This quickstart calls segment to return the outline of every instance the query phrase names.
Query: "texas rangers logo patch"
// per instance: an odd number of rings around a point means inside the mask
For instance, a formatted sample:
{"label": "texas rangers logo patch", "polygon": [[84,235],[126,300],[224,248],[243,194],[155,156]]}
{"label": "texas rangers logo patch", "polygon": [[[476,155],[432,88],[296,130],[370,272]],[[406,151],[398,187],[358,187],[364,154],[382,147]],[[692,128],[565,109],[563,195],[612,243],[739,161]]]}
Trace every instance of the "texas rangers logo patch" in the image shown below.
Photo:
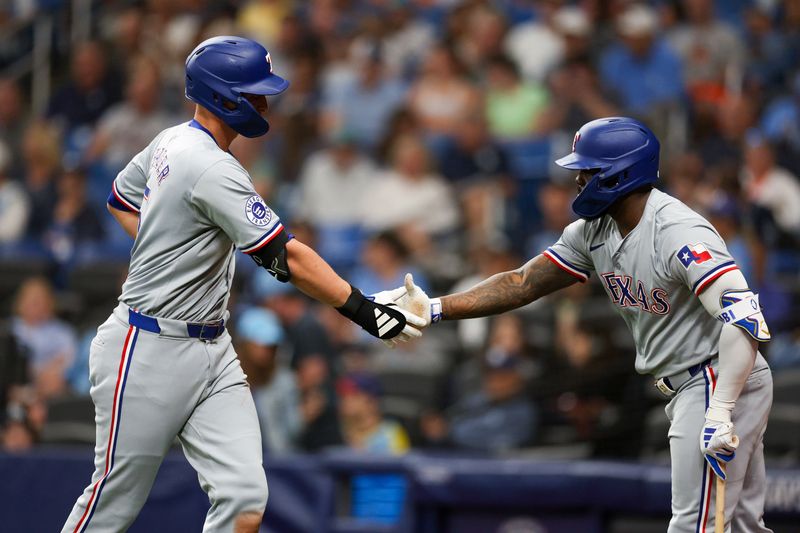
{"label": "texas rangers logo patch", "polygon": [[575,134],[572,145],[572,152],[575,152],[577,143],[580,140],[581,136],[580,131],[579,131],[575,133]]}
{"label": "texas rangers logo patch", "polygon": [[677,256],[685,268],[688,269],[693,264],[700,264],[713,259],[711,254],[703,244],[693,244],[685,246],[678,251]]}
{"label": "texas rangers logo patch", "polygon": [[257,226],[262,227],[268,225],[272,217],[272,213],[262,198],[258,195],[254,195],[249,198],[246,203],[245,210],[248,220]]}

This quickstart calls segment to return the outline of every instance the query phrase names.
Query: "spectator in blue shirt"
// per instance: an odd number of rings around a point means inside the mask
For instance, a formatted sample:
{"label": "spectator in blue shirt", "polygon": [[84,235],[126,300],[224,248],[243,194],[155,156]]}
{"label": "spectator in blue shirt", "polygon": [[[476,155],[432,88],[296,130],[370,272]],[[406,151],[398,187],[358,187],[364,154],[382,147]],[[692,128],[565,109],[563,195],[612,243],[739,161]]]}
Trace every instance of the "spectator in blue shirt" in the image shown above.
{"label": "spectator in blue shirt", "polygon": [[641,5],[631,7],[620,15],[617,21],[617,28],[621,41],[611,45],[602,56],[600,62],[600,72],[603,83],[618,94],[621,102],[626,111],[639,115],[647,115],[653,106],[677,102],[683,95],[682,65],[678,56],[656,33],[658,22],[656,11],[646,6]]}

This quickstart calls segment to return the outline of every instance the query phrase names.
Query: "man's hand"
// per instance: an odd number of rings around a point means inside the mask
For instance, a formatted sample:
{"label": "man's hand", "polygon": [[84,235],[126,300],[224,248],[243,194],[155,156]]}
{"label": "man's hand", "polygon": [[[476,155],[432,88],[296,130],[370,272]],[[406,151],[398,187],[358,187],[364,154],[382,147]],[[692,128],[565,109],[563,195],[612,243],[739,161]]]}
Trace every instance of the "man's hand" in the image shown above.
{"label": "man's hand", "polygon": [[421,336],[420,328],[424,327],[426,323],[424,319],[400,308],[393,300],[400,292],[390,291],[385,291],[372,296],[364,296],[357,288],[352,288],[351,293],[344,305],[336,308],[340,313],[360,326],[370,334],[383,340],[393,340],[399,337],[403,340]]}
{"label": "man's hand", "polygon": [[734,432],[734,427],[730,419],[730,413],[725,410],[709,409],[700,437],[700,447],[704,457],[718,477],[725,481],[726,474],[723,463],[729,463],[735,456],[735,451],[739,443],[739,439]]}
{"label": "man's hand", "polygon": [[404,289],[404,294],[397,302],[400,307],[416,315],[424,318],[426,322],[424,328],[433,323],[439,322],[442,318],[442,310],[440,298],[430,298],[420,287],[415,285],[412,274],[407,273],[405,277],[404,287],[395,290]]}

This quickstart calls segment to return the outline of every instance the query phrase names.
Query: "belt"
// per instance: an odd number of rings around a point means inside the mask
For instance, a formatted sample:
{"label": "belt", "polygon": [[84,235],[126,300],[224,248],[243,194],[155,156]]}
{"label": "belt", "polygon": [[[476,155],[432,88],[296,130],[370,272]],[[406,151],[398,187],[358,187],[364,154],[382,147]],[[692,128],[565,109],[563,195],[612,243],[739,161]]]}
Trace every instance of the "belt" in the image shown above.
{"label": "belt", "polygon": [[221,319],[216,321],[199,323],[170,319],[152,317],[129,308],[126,304],[120,303],[114,311],[115,316],[133,326],[149,332],[175,337],[195,338],[208,341],[215,339],[225,332],[225,320]]}
{"label": "belt", "polygon": [[683,371],[670,376],[658,379],[655,383],[656,388],[663,394],[669,398],[674,396],[681,387],[692,378],[701,372],[705,367],[710,366],[716,357],[716,355],[698,364],[694,365]]}

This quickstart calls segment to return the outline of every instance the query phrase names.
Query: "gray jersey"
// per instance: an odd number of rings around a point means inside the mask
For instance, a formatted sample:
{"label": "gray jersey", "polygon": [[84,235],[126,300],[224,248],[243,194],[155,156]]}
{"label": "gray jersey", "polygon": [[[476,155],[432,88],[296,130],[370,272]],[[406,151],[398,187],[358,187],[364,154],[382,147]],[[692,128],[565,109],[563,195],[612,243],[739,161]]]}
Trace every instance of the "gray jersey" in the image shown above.
{"label": "gray jersey", "polygon": [[231,154],[219,148],[211,135],[193,121],[163,131],[119,173],[113,184],[112,206],[140,213],[139,231],[133,247],[129,272],[120,300],[132,308],[151,316],[196,322],[217,320],[223,318],[234,273],[234,251],[236,247],[248,254],[258,250],[284,230],[279,219],[255,191],[249,174]]}
{"label": "gray jersey", "polygon": [[615,307],[630,328],[637,348],[636,369],[639,373],[661,377],[673,375],[705,360],[717,352],[722,324],[707,312],[697,296],[719,276],[737,268],[723,240],[709,222],[675,198],[654,189],[649,197],[641,220],[631,233],[623,238],[611,216],[590,220],[579,220],[566,227],[560,240],[545,251],[544,255],[568,272],[584,281],[595,271]]}

